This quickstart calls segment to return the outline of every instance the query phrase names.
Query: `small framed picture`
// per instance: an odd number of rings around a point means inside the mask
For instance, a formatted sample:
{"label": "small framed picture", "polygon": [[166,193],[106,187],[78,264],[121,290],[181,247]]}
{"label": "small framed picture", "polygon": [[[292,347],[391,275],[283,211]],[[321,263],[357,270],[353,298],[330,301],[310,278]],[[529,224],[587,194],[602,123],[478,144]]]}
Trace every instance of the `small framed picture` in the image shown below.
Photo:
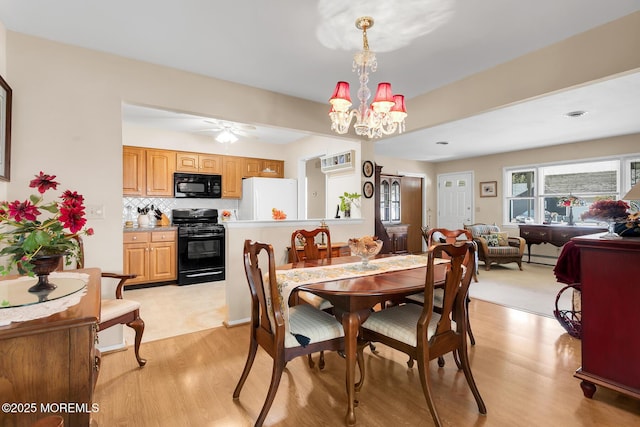
{"label": "small framed picture", "polygon": [[364,177],[368,178],[372,176],[374,172],[374,166],[372,162],[368,160],[363,163],[362,171],[364,176]]}
{"label": "small framed picture", "polygon": [[370,181],[366,181],[363,185],[363,193],[365,197],[366,198],[370,198],[373,196],[374,192],[374,186],[372,182]]}
{"label": "small framed picture", "polygon": [[497,181],[489,181],[487,182],[480,182],[480,197],[497,197]]}

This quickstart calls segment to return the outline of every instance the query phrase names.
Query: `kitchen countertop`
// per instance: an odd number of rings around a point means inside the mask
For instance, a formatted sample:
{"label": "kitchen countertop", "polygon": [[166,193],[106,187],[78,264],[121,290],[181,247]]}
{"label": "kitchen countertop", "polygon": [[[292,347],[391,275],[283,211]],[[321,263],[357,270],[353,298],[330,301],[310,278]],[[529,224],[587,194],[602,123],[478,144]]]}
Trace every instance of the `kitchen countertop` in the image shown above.
{"label": "kitchen countertop", "polygon": [[155,227],[141,227],[123,228],[124,233],[125,232],[141,232],[162,231],[173,231],[177,230],[177,226],[157,226]]}

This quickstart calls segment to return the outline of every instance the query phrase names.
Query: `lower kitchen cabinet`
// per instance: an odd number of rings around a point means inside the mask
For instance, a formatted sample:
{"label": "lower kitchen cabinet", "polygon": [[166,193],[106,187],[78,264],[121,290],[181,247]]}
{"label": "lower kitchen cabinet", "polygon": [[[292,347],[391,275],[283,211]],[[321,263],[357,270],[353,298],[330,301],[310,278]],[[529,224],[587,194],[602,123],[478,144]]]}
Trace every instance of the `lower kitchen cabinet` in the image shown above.
{"label": "lower kitchen cabinet", "polygon": [[127,281],[127,285],[143,283],[150,283],[177,280],[177,269],[176,230],[165,230],[163,231],[139,231],[125,232],[123,239],[123,266],[125,274],[137,274],[136,278]]}

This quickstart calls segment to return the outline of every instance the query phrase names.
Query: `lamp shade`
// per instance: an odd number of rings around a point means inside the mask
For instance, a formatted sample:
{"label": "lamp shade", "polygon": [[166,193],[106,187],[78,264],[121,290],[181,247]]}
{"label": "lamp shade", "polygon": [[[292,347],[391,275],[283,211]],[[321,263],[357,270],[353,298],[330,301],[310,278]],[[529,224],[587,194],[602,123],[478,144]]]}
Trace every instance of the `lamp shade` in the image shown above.
{"label": "lamp shade", "polygon": [[374,100],[372,103],[373,110],[377,112],[382,112],[386,113],[390,111],[394,104],[394,101],[390,83],[386,82],[378,83],[376,94]]}
{"label": "lamp shade", "polygon": [[329,101],[336,112],[346,112],[352,104],[350,96],[349,82],[339,81],[336,86],[334,92]]}
{"label": "lamp shade", "polygon": [[391,118],[394,123],[399,123],[403,121],[407,115],[405,103],[403,95],[393,95],[394,104],[390,111]]}
{"label": "lamp shade", "polygon": [[624,200],[640,200],[640,182],[634,185],[629,192],[625,194],[622,198]]}

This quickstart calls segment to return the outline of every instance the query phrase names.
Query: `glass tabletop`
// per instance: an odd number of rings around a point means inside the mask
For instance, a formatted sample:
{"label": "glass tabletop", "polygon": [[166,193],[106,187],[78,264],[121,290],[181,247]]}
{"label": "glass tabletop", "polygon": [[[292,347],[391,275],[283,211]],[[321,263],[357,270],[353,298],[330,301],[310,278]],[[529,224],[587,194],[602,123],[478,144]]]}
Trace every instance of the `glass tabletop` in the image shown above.
{"label": "glass tabletop", "polygon": [[34,293],[27,290],[37,282],[37,277],[33,278],[23,278],[12,280],[0,281],[0,309],[19,307],[50,301],[65,297],[73,294],[85,288],[86,284],[81,278],[52,277],[48,280],[57,286],[55,290]]}

